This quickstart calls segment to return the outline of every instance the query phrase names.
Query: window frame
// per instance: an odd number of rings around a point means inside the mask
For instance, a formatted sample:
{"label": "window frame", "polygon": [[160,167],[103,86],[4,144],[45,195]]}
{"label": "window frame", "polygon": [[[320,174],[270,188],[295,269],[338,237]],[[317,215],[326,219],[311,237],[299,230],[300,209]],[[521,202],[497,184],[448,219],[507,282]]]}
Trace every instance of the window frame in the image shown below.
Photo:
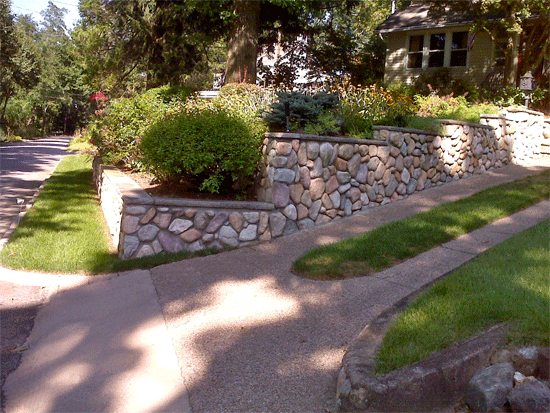
{"label": "window frame", "polygon": [[[469,35],[469,31],[456,31],[451,33],[451,39],[450,54],[449,67],[468,67],[468,49]],[[457,35],[462,33],[464,42],[463,47],[454,49],[453,47],[455,44],[455,35]],[[453,53],[456,57],[456,55],[466,52],[464,59],[464,64],[453,64]]]}
{"label": "window frame", "polygon": [[[433,31],[428,31],[421,33],[408,33],[406,41],[406,54],[404,64],[405,69],[411,71],[426,70],[439,67],[458,68],[468,68],[470,63],[470,51],[468,47],[470,38],[469,30],[465,27],[458,29],[453,29]],[[453,49],[453,37],[457,33],[466,33],[465,38],[465,48]],[[465,65],[451,65],[453,52],[466,52]],[[432,49],[431,40],[434,35],[444,35],[444,48]],[[422,54],[422,61],[420,66],[417,65],[413,66],[410,65],[410,55],[418,55]],[[411,45],[415,42],[414,38],[422,37],[422,51],[418,50],[411,50]],[[443,53],[442,65],[434,65],[430,63],[430,59],[437,53],[439,55],[438,59],[441,63],[441,54]],[[435,46],[442,46],[440,44]]]}
{"label": "window frame", "polygon": [[[430,68],[445,67],[446,59],[445,60],[448,40],[447,32],[438,32],[436,33],[430,33],[429,36],[428,62],[427,67]],[[437,36],[442,36],[443,48],[437,48],[440,44],[436,44],[442,40],[437,40]],[[441,64],[433,64],[435,63],[439,63],[440,60]],[[435,45],[432,43],[436,43]],[[437,46],[433,48],[433,46]],[[437,61],[436,57],[437,55]]]}

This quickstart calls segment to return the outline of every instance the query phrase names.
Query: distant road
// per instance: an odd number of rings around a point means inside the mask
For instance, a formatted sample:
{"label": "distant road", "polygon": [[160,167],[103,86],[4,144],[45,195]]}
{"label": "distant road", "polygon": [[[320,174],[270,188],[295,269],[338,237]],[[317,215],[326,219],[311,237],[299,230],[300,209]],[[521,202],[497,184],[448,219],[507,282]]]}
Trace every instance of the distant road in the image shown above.
{"label": "distant road", "polygon": [[[59,161],[67,154],[66,149],[71,138],[67,136],[49,137],[31,141],[15,142],[0,145],[0,248],[12,222],[16,220],[21,208],[28,203],[37,189],[51,174]],[[23,204],[18,204],[18,200],[23,200]]]}

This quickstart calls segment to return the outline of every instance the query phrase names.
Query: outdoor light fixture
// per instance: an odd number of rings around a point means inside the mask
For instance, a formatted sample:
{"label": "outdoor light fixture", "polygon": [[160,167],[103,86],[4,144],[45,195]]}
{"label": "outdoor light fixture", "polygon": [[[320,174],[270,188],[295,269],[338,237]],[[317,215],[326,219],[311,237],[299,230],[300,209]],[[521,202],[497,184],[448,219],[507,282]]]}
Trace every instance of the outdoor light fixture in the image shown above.
{"label": "outdoor light fixture", "polygon": [[536,91],[536,86],[535,81],[531,73],[532,72],[527,72],[524,76],[520,77],[520,82],[519,89],[524,93],[525,97],[525,105],[528,109],[529,107],[529,103],[531,94],[535,89]]}
{"label": "outdoor light fixture", "polygon": [[284,106],[286,122],[286,131],[287,133],[290,132],[290,103],[288,102],[284,102]]}

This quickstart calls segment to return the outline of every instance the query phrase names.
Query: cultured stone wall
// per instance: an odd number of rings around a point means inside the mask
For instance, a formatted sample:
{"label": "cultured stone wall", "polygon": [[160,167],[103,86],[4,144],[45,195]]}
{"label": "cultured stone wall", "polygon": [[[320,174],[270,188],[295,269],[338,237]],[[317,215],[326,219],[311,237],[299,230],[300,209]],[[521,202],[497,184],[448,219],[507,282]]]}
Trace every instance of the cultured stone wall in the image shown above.
{"label": "cultured stone wall", "polygon": [[115,168],[107,167],[97,160],[94,164],[94,175],[101,201],[114,243],[118,248],[120,258],[136,258],[166,252],[197,251],[208,248],[220,249],[247,245],[251,243],[271,239],[272,235],[283,235],[285,222],[271,204],[256,202],[228,201],[208,201],[185,199],[176,199],[151,197],[133,181]]}
{"label": "cultured stone wall", "polygon": [[513,143],[513,163],[528,163],[541,154],[541,146],[543,142],[544,116],[542,113],[523,109],[509,108],[501,112],[506,119],[506,135]]}
{"label": "cultured stone wall", "polygon": [[497,132],[493,127],[462,122],[442,122],[443,134],[418,130],[381,126],[374,128],[374,140],[360,140],[337,138],[326,138],[280,133],[267,133],[264,143],[264,162],[261,170],[262,178],[260,182],[259,199],[265,202],[272,202],[276,208],[289,212],[284,215],[295,217],[296,225],[300,229],[328,222],[338,217],[346,216],[365,208],[392,202],[417,191],[507,164],[511,159],[510,148],[504,137],[497,136]]}
{"label": "cultured stone wall", "polygon": [[[321,225],[365,209],[398,200],[417,191],[503,166],[512,161],[529,161],[540,154],[543,128],[544,123],[536,112],[510,110],[501,115],[484,115],[481,124],[441,120],[442,133],[383,126],[374,127],[374,140],[364,140],[279,133],[267,133],[263,143],[263,154],[257,194],[259,202],[202,201],[198,200],[153,198],[118,170],[94,163],[95,180],[110,230],[121,257],[130,258],[167,252],[196,251],[208,248],[238,247],[290,234],[301,229]],[[535,139],[528,133],[539,133]],[[539,142],[536,147],[529,139]]]}

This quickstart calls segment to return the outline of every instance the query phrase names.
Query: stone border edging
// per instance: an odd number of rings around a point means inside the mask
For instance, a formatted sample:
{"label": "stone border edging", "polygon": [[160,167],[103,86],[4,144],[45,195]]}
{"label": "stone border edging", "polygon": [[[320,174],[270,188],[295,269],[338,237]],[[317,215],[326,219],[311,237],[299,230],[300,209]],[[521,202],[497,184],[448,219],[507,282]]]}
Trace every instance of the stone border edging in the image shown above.
{"label": "stone border edging", "polygon": [[[373,363],[366,362],[362,352],[374,353],[381,342],[379,327],[376,320],[362,331],[358,339],[344,357],[343,365],[338,377],[337,402],[341,409],[348,411],[396,412],[432,411],[449,406],[460,400],[470,380],[478,370],[486,366],[492,353],[504,342],[507,329],[505,324],[499,324],[478,335],[454,344],[445,350],[439,351],[418,362],[378,377],[373,374]],[[391,312],[381,316],[385,321],[392,316]]]}

